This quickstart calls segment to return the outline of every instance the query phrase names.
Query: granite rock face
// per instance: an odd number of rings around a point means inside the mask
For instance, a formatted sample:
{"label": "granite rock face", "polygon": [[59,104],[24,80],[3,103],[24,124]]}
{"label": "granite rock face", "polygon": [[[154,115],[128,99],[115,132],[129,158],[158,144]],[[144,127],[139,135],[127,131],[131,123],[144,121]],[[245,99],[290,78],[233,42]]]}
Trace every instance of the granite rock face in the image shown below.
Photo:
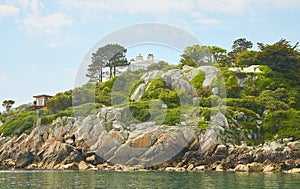
{"label": "granite rock face", "polygon": [[[8,168],[12,166],[18,168],[34,167],[29,164],[35,164],[37,169],[69,169],[75,167],[69,163],[76,163],[76,165],[83,161],[96,165],[105,162],[116,164],[135,166],[152,167],[182,156],[190,149],[204,152],[204,148],[199,147],[205,145],[208,150],[212,149],[217,144],[211,143],[206,143],[206,141],[215,141],[219,142],[217,136],[220,132],[201,133],[195,128],[188,126],[172,126],[160,125],[153,122],[134,123],[127,125],[121,121],[127,116],[126,108],[118,108],[106,107],[99,110],[95,113],[86,117],[76,118],[78,119],[68,117],[58,118],[50,125],[40,125],[35,128],[30,135],[24,134],[18,137],[14,137],[6,141],[0,148],[0,154],[1,166]],[[78,169],[86,167],[82,162]],[[9,159],[10,163],[6,163]]]}
{"label": "granite rock face", "polygon": [[[297,147],[300,141],[278,142],[273,142],[258,148],[249,147],[245,145],[238,146],[226,143],[223,131],[227,129],[227,120],[221,115],[217,116],[216,122],[204,131],[200,131],[192,127],[186,126],[172,126],[158,125],[153,122],[148,122],[125,125],[121,122],[122,116],[126,116],[126,111],[121,108],[109,108],[103,108],[94,114],[83,118],[59,118],[50,125],[46,126],[39,126],[33,130],[30,135],[24,134],[18,137],[6,138],[4,143],[0,147],[0,165],[2,169],[9,169],[13,168],[26,169],[65,169],[94,170],[100,168],[106,170],[132,170],[128,167],[138,167],[156,169],[160,169],[163,167],[174,167],[174,169],[168,168],[168,170],[179,171],[196,171],[209,170],[224,171],[228,170],[254,172],[265,172],[285,170],[291,170],[299,166],[300,153]],[[289,172],[296,172],[295,170]]]}
{"label": "granite rock face", "polygon": [[256,148],[251,147],[244,145],[239,146],[232,144],[228,144],[223,131],[227,128],[226,120],[220,118],[221,122],[217,121],[206,130],[200,131],[195,128],[187,126],[172,126],[158,125],[153,122],[136,123],[128,125],[124,125],[121,121],[122,117],[126,115],[126,111],[121,108],[114,108],[109,107],[101,109],[96,113],[84,118],[59,118],[50,125],[46,126],[39,126],[32,131],[30,135],[24,134],[18,137],[6,138],[4,143],[0,146],[0,167],[3,169],[58,169],[95,170],[99,169],[108,170],[133,170],[146,168],[149,169],[163,169],[169,166],[168,171],[194,171],[213,170],[220,171],[267,172],[284,171],[297,172],[297,168],[300,164],[300,153],[297,147],[300,141],[275,142]]}
{"label": "granite rock face", "polygon": [[188,78],[190,80],[196,76],[200,71],[204,72],[205,78],[204,82],[203,83],[202,87],[206,87],[210,85],[212,81],[216,76],[217,72],[219,71],[218,68],[217,68],[213,66],[201,66],[197,68],[192,70],[189,72],[184,74],[186,78]]}
{"label": "granite rock face", "polygon": [[[182,90],[186,92],[190,97],[196,97],[196,91],[190,82],[190,80],[196,76],[200,71],[204,72],[205,78],[204,83],[203,81],[202,87],[208,87],[216,76],[219,69],[213,66],[201,66],[197,68],[194,68],[186,66],[184,70],[174,69],[166,71],[157,70],[153,71],[150,71],[144,74],[140,79],[140,80],[144,81],[144,83],[139,85],[135,90],[132,95],[131,94],[130,100],[135,101],[140,100],[143,94],[147,89],[147,87],[151,82],[154,78],[159,77],[163,79],[168,87],[169,87],[173,90],[178,91]],[[219,92],[216,92],[217,88],[214,88],[213,91],[214,94],[217,94]],[[189,72],[184,72],[187,71]]]}

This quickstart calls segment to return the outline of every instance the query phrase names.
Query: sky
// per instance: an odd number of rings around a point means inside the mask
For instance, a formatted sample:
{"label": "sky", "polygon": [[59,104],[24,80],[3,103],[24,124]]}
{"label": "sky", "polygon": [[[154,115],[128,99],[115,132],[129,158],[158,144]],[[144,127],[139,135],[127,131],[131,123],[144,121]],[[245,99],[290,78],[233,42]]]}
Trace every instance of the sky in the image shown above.
{"label": "sky", "polygon": [[[186,32],[198,39],[203,45],[216,45],[230,50],[233,41],[242,37],[255,43],[260,42],[271,44],[285,37],[294,44],[300,40],[299,32],[300,0],[171,0],[57,0],[0,0],[0,103],[7,99],[12,99],[16,101],[15,106],[32,102],[35,94],[47,94],[51,95],[74,88],[75,80],[78,72],[82,72],[81,65],[83,61],[88,61],[88,55],[98,42],[112,33],[129,27],[151,23],[168,25]],[[128,48],[127,59],[133,58],[139,53],[145,56],[149,53],[153,53],[156,59],[163,60],[173,63],[179,62],[182,49],[174,49],[157,43],[153,44],[132,45]],[[0,111],[5,110],[1,106]]]}

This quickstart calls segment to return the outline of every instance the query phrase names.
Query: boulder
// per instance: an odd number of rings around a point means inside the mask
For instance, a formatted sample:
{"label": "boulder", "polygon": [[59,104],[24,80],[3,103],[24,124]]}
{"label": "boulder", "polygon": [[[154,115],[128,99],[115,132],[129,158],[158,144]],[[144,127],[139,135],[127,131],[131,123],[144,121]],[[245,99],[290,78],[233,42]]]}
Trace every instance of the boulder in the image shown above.
{"label": "boulder", "polygon": [[63,164],[61,168],[64,170],[79,170],[78,164],[76,163],[70,163],[65,165],[64,166]]}
{"label": "boulder", "polygon": [[247,164],[248,168],[248,171],[251,172],[259,172],[263,171],[263,166],[259,163],[254,162],[250,164]]}
{"label": "boulder", "polygon": [[81,170],[86,170],[91,167],[84,161],[80,161],[80,163],[78,165],[78,169]]}
{"label": "boulder", "polygon": [[214,154],[217,155],[226,155],[227,153],[227,147],[225,145],[221,144],[222,145],[218,145],[216,149]]}
{"label": "boulder", "polygon": [[211,116],[211,120],[214,124],[218,125],[227,129],[229,128],[229,125],[227,119],[224,114],[223,115],[220,111],[217,115],[213,116]]}
{"label": "boulder", "polygon": [[282,151],[284,149],[284,145],[278,142],[274,141],[270,143],[270,147],[272,151]]}
{"label": "boulder", "polygon": [[189,96],[193,97],[197,96],[196,92],[194,88],[191,84],[184,76],[181,72],[180,70],[170,70],[168,71],[162,75],[163,78],[167,86],[168,86],[172,89],[178,91],[182,90],[186,92]]}
{"label": "boulder", "polygon": [[295,174],[296,173],[300,173],[300,168],[294,168],[292,169],[287,171],[287,173]]}
{"label": "boulder", "polygon": [[118,121],[113,121],[112,126],[113,129],[117,131],[119,131],[123,130],[123,125]]}
{"label": "boulder", "polygon": [[300,151],[300,141],[296,141],[294,142],[289,142],[287,145],[291,150],[296,151]]}
{"label": "boulder", "polygon": [[205,171],[206,168],[205,165],[199,165],[201,166],[197,166],[192,170],[195,171]]}
{"label": "boulder", "polygon": [[97,155],[94,155],[90,156],[86,158],[86,162],[93,165],[97,165],[104,162],[104,160],[100,157]]}
{"label": "boulder", "polygon": [[263,170],[263,172],[275,172],[280,171],[280,167],[275,165],[267,165]]}
{"label": "boulder", "polygon": [[34,161],[34,156],[31,152],[27,151],[23,152],[22,152],[18,154],[17,153],[15,164],[16,162],[16,166],[19,168],[23,168],[30,164]]}
{"label": "boulder", "polygon": [[166,166],[165,171],[172,172],[176,171],[176,168],[172,167],[167,167]]}
{"label": "boulder", "polygon": [[184,65],[183,67],[183,71],[189,71],[195,68],[187,65]]}
{"label": "boulder", "polygon": [[291,138],[285,138],[282,140],[284,144],[286,144],[287,146],[288,143],[293,141],[293,140],[292,136]]}
{"label": "boulder", "polygon": [[194,169],[194,165],[192,164],[190,164],[187,168],[186,170],[188,171],[192,171]]}
{"label": "boulder", "polygon": [[179,167],[174,169],[176,170],[174,171],[179,172],[185,172],[187,170],[183,167]]}
{"label": "boulder", "polygon": [[268,151],[274,151],[272,152],[278,151],[282,151],[284,148],[284,144],[278,143],[280,142],[273,141],[271,142],[266,142],[263,146],[263,150]]}
{"label": "boulder", "polygon": [[215,171],[220,172],[224,171],[224,169],[222,165],[220,164],[216,166]]}
{"label": "boulder", "polygon": [[141,80],[144,80],[146,84],[147,83],[150,82],[150,81],[159,76],[159,77],[162,76],[162,75],[164,72],[160,70],[154,70],[156,71],[151,71],[144,74],[141,78]]}
{"label": "boulder", "polygon": [[242,164],[238,164],[235,168],[235,170],[234,168],[235,172],[248,172],[249,171],[249,167],[246,165]]}
{"label": "boulder", "polygon": [[203,135],[199,137],[199,151],[202,153],[204,153],[208,151],[212,151],[216,147],[218,143],[218,139],[219,133],[212,129],[209,129],[205,131],[204,135]]}
{"label": "boulder", "polygon": [[106,163],[102,164],[98,164],[97,167],[98,170],[103,170],[109,165]]}
{"label": "boulder", "polygon": [[210,85],[212,81],[216,76],[217,72],[219,71],[218,68],[217,68],[213,66],[201,66],[187,73],[185,73],[185,77],[186,77],[190,80],[196,76],[200,71],[203,71],[205,75],[205,79],[202,85],[203,88],[204,86],[204,88]]}

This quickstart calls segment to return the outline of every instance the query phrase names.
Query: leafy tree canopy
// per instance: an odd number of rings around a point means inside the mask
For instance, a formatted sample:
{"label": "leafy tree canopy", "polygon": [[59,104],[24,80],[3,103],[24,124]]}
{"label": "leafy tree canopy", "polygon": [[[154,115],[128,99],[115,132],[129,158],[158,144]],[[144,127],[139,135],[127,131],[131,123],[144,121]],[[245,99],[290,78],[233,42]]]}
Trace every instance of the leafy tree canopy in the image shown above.
{"label": "leafy tree canopy", "polygon": [[258,55],[258,58],[262,64],[267,65],[273,70],[284,74],[286,77],[295,81],[299,81],[300,77],[300,53],[297,49],[298,45],[298,43],[292,46],[289,41],[285,39],[281,39],[281,40],[271,45],[260,43],[258,43],[258,46],[261,51]]}
{"label": "leafy tree canopy", "polygon": [[228,63],[227,61],[228,59],[227,50],[223,48],[216,46],[207,46],[207,47],[212,54],[212,55],[214,59],[214,61],[215,61],[224,65]]}
{"label": "leafy tree canopy", "polygon": [[247,51],[249,50],[246,50],[242,52],[237,55],[237,65],[240,66],[248,66],[260,64],[259,60],[258,59],[258,52],[253,50]]}
{"label": "leafy tree canopy", "polygon": [[7,110],[5,111],[9,112],[12,106],[15,102],[14,100],[4,100],[2,104],[2,106]]}
{"label": "leafy tree canopy", "polygon": [[180,56],[182,57],[181,62],[184,65],[192,66],[195,67],[206,64],[213,61],[213,56],[208,47],[206,46],[196,45],[192,45],[194,46],[189,46],[185,49],[183,54]]}
{"label": "leafy tree canopy", "polygon": [[102,82],[103,74],[103,69],[108,66],[110,73],[110,79],[114,73],[115,76],[116,72],[116,67],[128,65],[128,63],[125,57],[125,55],[127,51],[124,47],[118,44],[108,44],[104,46],[99,48],[98,49],[97,51],[93,53],[91,58],[92,62],[89,66],[87,71],[89,72],[85,75],[88,77],[92,80],[97,80],[101,82]]}
{"label": "leafy tree canopy", "polygon": [[246,38],[242,38],[238,39],[234,41],[232,46],[232,50],[238,53],[239,53],[252,48],[253,44],[251,41],[247,41]]}
{"label": "leafy tree canopy", "polygon": [[253,44],[251,41],[247,41],[245,38],[242,38],[238,39],[234,41],[233,40],[232,51],[228,53],[228,54],[230,61],[236,63],[237,59],[237,55],[242,52],[252,48]]}

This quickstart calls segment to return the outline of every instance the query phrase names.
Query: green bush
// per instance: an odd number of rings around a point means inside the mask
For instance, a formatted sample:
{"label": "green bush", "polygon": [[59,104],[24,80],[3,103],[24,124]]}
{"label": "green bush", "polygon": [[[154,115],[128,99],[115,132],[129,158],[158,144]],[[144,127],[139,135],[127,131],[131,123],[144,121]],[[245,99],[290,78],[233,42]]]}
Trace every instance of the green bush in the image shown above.
{"label": "green bush", "polygon": [[170,108],[167,110],[167,114],[165,119],[163,123],[164,124],[171,126],[175,125],[175,124],[180,122],[181,114],[181,108],[179,107],[175,108]]}
{"label": "green bush", "polygon": [[113,89],[115,81],[119,78],[117,77],[115,77],[111,79],[101,83],[96,83],[95,90],[95,102],[98,103],[103,104],[107,106],[111,106],[111,93]]}
{"label": "green bush", "polygon": [[178,96],[178,93],[175,91],[171,91],[165,90],[163,91],[159,94],[158,99],[162,100],[166,105],[167,103],[168,108],[174,108],[180,106],[180,100]]}
{"label": "green bush", "polygon": [[35,121],[37,116],[36,112],[32,111],[28,112],[23,112],[12,115],[6,118],[5,122],[4,123],[0,128],[0,133],[3,133],[4,136],[12,136],[16,135],[18,136],[22,134],[23,133],[30,133],[32,129],[35,125]]}
{"label": "green bush", "polygon": [[206,98],[199,98],[199,105],[202,107],[212,107],[219,106],[221,102],[221,98],[219,96],[215,95],[212,95]]}
{"label": "green bush", "polygon": [[180,104],[180,100],[177,92],[172,90],[168,89],[165,83],[161,78],[157,77],[158,78],[153,79],[150,84],[147,90],[148,91],[145,91],[141,98],[142,100],[159,99],[163,101],[169,108],[174,108],[179,106]]}
{"label": "green bush", "polygon": [[62,93],[59,93],[57,94],[53,97],[49,99],[47,103],[47,107],[50,112],[54,114],[60,111],[72,106],[72,90]]}
{"label": "green bush", "polygon": [[72,91],[72,104],[73,106],[77,106],[82,104],[91,103],[95,102],[95,94],[94,89],[90,90],[92,89],[81,88],[77,88]]}
{"label": "green bush", "polygon": [[289,109],[289,105],[284,102],[284,101],[288,102],[288,96],[286,96],[281,92],[283,92],[280,88],[274,91],[270,90],[265,90],[260,94],[259,98],[260,102],[265,110],[273,110],[271,111],[280,110],[285,110]]}
{"label": "green bush", "polygon": [[204,130],[208,128],[209,124],[209,122],[204,120],[200,118],[198,122],[198,129],[200,130]]}
{"label": "green bush", "polygon": [[41,125],[45,125],[50,124],[53,122],[54,119],[55,121],[56,117],[55,115],[49,115],[41,117]]}
{"label": "green bush", "polygon": [[171,65],[164,61],[160,61],[157,63],[152,64],[146,68],[148,68],[148,71],[156,70],[160,70],[165,71],[173,69],[177,69],[179,67],[176,65]]}
{"label": "green bush", "polygon": [[203,83],[205,79],[205,75],[203,71],[199,71],[199,72],[196,76],[191,79],[191,82],[193,86],[195,89],[199,89],[202,88]]}
{"label": "green bush", "polygon": [[265,117],[263,121],[263,133],[266,141],[267,140],[272,140],[276,134],[278,138],[294,137],[296,139],[300,139],[300,112],[295,110],[278,110],[273,112],[269,112]]}
{"label": "green bush", "polygon": [[230,98],[224,99],[222,103],[227,106],[230,106],[234,108],[245,108],[253,111],[261,115],[262,115],[263,111],[263,107],[260,101],[256,97],[252,96],[245,96],[242,98]]}
{"label": "green bush", "polygon": [[133,117],[139,121],[142,122],[149,121],[151,115],[149,111],[149,103],[148,101],[144,101],[144,102],[139,101],[139,102],[130,103],[129,106],[129,108]]}

